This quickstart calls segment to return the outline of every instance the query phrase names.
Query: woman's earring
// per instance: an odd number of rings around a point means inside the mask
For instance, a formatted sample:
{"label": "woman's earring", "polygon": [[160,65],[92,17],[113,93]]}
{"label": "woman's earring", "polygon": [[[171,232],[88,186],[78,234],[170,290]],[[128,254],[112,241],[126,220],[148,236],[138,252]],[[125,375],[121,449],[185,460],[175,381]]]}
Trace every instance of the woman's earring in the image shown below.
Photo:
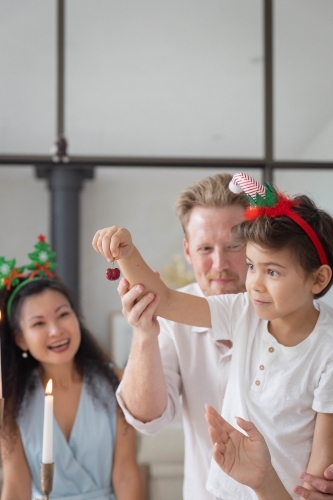
{"label": "woman's earring", "polygon": [[23,351],[22,353],[22,357],[26,359],[27,357],[28,359],[28,352],[27,351]]}

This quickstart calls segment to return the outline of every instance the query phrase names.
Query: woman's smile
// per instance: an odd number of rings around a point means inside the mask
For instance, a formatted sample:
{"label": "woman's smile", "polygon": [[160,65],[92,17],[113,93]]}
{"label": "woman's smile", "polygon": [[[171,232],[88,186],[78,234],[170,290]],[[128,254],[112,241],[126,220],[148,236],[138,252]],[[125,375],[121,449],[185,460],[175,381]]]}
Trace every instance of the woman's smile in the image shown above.
{"label": "woman's smile", "polygon": [[68,339],[65,339],[61,340],[48,346],[48,349],[52,350],[54,352],[61,353],[67,350],[69,346],[70,342],[70,340]]}

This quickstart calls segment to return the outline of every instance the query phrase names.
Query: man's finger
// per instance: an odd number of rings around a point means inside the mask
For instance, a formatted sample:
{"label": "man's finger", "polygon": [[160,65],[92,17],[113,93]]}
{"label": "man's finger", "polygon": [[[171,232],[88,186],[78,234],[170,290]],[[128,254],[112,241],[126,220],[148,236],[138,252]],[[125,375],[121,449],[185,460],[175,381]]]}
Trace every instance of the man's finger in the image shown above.
{"label": "man's finger", "polygon": [[[330,496],[333,495],[333,482],[323,479],[318,478],[308,473],[304,472],[300,474],[300,478],[306,483],[315,488],[321,492],[330,494]],[[318,498],[322,498],[322,495],[321,497]]]}
{"label": "man's finger", "polygon": [[293,490],[296,494],[307,500],[326,500],[332,499],[332,495],[330,494],[324,494],[320,492],[311,490],[309,490],[301,486],[296,486]]}
{"label": "man's finger", "polygon": [[333,480],[333,464],[331,465],[324,471],[324,476],[325,474],[326,479],[331,480]]}
{"label": "man's finger", "polygon": [[128,280],[124,277],[122,277],[119,282],[117,289],[118,293],[121,298],[129,291],[129,284]]}
{"label": "man's finger", "polygon": [[[145,288],[141,285],[135,285],[134,287],[129,290],[121,296],[123,311],[124,315],[126,311],[129,312],[133,309],[134,306],[140,302],[139,298],[142,293],[143,293],[144,289]],[[119,289],[118,292],[119,294]]]}

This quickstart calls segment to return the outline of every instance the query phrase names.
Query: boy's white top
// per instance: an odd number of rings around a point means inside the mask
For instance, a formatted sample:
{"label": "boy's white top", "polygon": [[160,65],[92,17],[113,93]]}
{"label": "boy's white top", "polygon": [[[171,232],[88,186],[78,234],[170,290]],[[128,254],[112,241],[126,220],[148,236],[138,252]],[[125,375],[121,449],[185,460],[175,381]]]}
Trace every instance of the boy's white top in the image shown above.
{"label": "boy's white top", "polygon": [[[222,415],[231,424],[237,427],[235,417],[239,416],[254,423],[265,438],[271,453],[273,465],[287,490],[295,500],[300,498],[292,492],[292,488],[300,482],[299,473],[307,468],[311,450],[315,423],[316,412],[333,413],[333,320],[326,312],[327,307],[320,307],[320,315],[313,332],[301,343],[293,347],[280,345],[267,329],[268,322],[259,318],[255,313],[247,293],[207,297],[211,312],[212,330],[215,339],[230,339],[233,343],[233,353],[228,383],[222,409]],[[212,461],[207,484],[207,489],[223,500],[248,500],[257,498],[253,491],[230,478]]]}

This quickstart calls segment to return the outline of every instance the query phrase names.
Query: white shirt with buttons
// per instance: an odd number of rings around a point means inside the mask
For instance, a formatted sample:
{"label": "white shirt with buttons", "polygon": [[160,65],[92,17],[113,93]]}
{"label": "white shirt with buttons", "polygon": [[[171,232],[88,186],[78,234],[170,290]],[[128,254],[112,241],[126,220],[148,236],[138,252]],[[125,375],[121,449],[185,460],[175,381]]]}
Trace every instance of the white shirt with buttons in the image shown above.
{"label": "white shirt with buttons", "polygon": [[[172,422],[180,411],[182,415],[185,443],[185,451],[183,500],[215,500],[216,496],[205,489],[209,470],[212,451],[205,414],[205,403],[220,409],[223,401],[228,378],[232,349],[213,339],[209,329],[181,324],[158,318],[160,325],[159,344],[168,393],[168,401],[166,409],[160,417],[150,422],[144,423],[134,418],[129,412],[124,403],[122,396],[122,383],[117,389],[117,399],[124,412],[127,421],[139,431],[148,435],[154,435],[167,425]],[[194,283],[179,290],[194,295],[204,296],[198,284]]]}
{"label": "white shirt with buttons", "polygon": [[[233,341],[233,352],[228,383],[221,414],[228,422],[237,427],[235,417],[239,416],[254,423],[265,438],[271,452],[273,465],[289,493],[295,500],[300,498],[292,492],[292,488],[299,483],[299,475],[301,471],[306,470],[311,450],[315,422],[316,412],[333,413],[333,318],[327,313],[328,306],[322,306],[316,328],[302,343],[292,347],[283,346],[268,332],[267,321],[261,320],[255,313],[247,293],[207,297],[211,313],[213,338]],[[207,489],[223,500],[244,500],[257,499],[251,489],[238,483],[228,476],[212,461],[207,485]]]}

